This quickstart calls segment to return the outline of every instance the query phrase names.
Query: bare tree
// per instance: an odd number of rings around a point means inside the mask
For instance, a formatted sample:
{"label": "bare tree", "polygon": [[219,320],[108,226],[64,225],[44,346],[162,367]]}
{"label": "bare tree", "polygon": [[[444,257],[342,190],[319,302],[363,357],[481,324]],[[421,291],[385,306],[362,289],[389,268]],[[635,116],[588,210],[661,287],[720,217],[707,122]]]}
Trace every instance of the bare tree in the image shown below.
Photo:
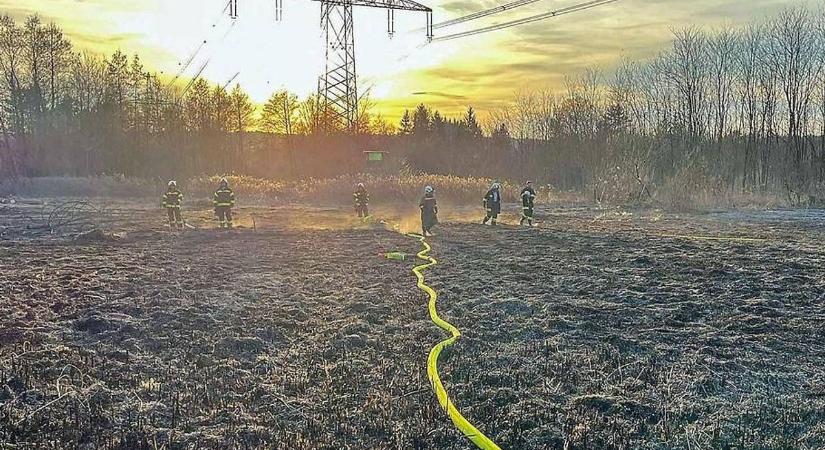
{"label": "bare tree", "polygon": [[260,128],[265,132],[292,135],[295,131],[295,123],[299,114],[299,102],[297,96],[285,90],[281,90],[273,94],[264,105],[259,123]]}
{"label": "bare tree", "polygon": [[771,25],[770,44],[770,61],[775,65],[785,102],[787,133],[791,146],[795,167],[798,171],[806,157],[805,135],[808,127],[809,110],[814,93],[814,85],[818,79],[821,71],[820,57],[821,47],[814,25],[807,10],[800,8],[793,8],[783,11]]}
{"label": "bare tree", "polygon": [[737,78],[735,59],[740,47],[740,41],[735,33],[727,27],[708,40],[708,57],[710,68],[710,88],[713,107],[713,114],[710,118],[710,127],[716,140],[720,145],[727,132],[735,79]]}

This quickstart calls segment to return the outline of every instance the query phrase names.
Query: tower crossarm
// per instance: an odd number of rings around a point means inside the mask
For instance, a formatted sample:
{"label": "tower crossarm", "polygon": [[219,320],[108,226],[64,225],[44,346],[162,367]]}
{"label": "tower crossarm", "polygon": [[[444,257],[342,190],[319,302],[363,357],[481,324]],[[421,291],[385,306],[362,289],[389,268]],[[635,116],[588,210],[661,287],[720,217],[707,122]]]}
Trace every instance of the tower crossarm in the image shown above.
{"label": "tower crossarm", "polygon": [[[387,30],[390,37],[395,34],[394,19],[395,11],[400,10],[426,13],[426,35],[428,40],[432,40],[432,9],[413,0],[312,0],[321,4],[321,27],[326,40],[325,69],[318,81],[318,95],[322,102],[319,120],[323,121],[321,128],[329,132],[336,131],[357,131],[359,117],[358,104],[359,100],[357,86],[355,56],[355,42],[353,20],[353,7],[369,7],[387,10]],[[238,0],[228,0],[229,15],[234,19],[238,17]],[[276,20],[282,19],[282,0],[276,0]]]}
{"label": "tower crossarm", "polygon": [[313,0],[313,1],[335,5],[347,6],[347,5],[379,8],[384,9],[401,10],[425,12],[432,12],[432,9],[426,6],[411,0]]}

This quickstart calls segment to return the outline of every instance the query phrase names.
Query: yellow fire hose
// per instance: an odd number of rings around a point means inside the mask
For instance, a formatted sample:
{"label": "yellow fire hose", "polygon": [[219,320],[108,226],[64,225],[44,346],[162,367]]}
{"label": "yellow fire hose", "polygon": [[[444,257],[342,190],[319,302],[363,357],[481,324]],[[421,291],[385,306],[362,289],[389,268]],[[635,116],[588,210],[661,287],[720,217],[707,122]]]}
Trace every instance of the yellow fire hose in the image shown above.
{"label": "yellow fire hose", "polygon": [[419,240],[424,247],[416,256],[420,259],[427,262],[417,266],[412,269],[417,278],[417,286],[429,295],[429,301],[428,308],[431,320],[442,329],[451,333],[451,337],[440,342],[432,348],[429,354],[427,364],[428,378],[439,402],[456,427],[480,449],[485,450],[501,450],[499,446],[481,432],[466,419],[460,413],[450,399],[442,383],[438,373],[437,364],[440,353],[445,348],[452,345],[461,336],[460,332],[456,327],[439,317],[436,307],[438,293],[426,284],[422,271],[437,264],[437,260],[428,255],[431,249],[424,236],[410,233],[409,236]]}
{"label": "yellow fire hose", "polygon": [[741,242],[764,242],[768,239],[758,238],[735,237],[715,236],[687,235],[666,234],[662,234],[658,237],[681,239],[695,240],[718,241]]}

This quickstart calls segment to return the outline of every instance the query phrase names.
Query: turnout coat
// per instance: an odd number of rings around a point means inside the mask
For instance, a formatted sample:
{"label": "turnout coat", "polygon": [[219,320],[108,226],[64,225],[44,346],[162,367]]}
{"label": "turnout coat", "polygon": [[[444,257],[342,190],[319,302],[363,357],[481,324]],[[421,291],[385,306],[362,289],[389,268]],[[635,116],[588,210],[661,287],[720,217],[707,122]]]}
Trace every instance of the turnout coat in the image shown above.
{"label": "turnout coat", "polygon": [[436,200],[433,194],[425,194],[421,200],[419,206],[421,210],[421,219],[423,228],[428,229],[438,223],[437,215],[438,209]]}
{"label": "turnout coat", "polygon": [[354,203],[356,208],[362,208],[368,206],[369,202],[369,193],[364,189],[360,188],[355,190],[353,194]]}
{"label": "turnout coat", "polygon": [[534,200],[536,196],[535,190],[531,187],[525,187],[521,192],[522,204],[523,208],[528,209],[533,209],[534,205]]}
{"label": "turnout coat", "polygon": [[488,190],[484,197],[484,203],[485,207],[491,214],[496,215],[501,214],[501,195],[500,190],[492,189]]}

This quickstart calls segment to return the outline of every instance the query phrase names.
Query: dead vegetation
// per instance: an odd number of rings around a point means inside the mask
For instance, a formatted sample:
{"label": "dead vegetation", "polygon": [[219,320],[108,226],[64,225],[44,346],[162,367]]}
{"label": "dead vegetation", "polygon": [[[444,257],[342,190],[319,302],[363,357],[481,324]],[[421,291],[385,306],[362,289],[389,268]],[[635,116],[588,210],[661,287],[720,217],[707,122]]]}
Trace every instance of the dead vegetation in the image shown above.
{"label": "dead vegetation", "polygon": [[87,200],[56,200],[44,202],[19,202],[13,199],[5,204],[0,204],[0,239],[38,238],[47,237],[60,238],[67,237],[82,241],[117,240],[123,236],[110,230],[114,227],[128,222],[132,212],[127,209],[114,209],[106,202],[95,202]]}
{"label": "dead vegetation", "polygon": [[[258,209],[258,229],[224,233],[203,228],[177,235],[165,233],[155,211],[134,210],[114,228],[128,232],[119,239],[29,236],[0,241],[0,265],[16,269],[0,272],[0,307],[10,313],[0,317],[0,443],[15,449],[71,448],[96,449],[282,448],[465,449],[470,447],[440,411],[427,382],[425,362],[430,346],[444,336],[427,319],[425,298],[416,291],[410,269],[413,262],[391,262],[377,256],[382,250],[416,251],[416,241],[381,229],[297,229],[282,220],[296,211]],[[443,355],[443,378],[459,409],[505,449],[664,448],[712,448],[817,449],[825,445],[823,315],[822,232],[786,224],[725,225],[726,221],[645,214],[593,214],[585,210],[558,210],[542,230],[494,229],[468,224],[443,225],[433,249],[441,264],[427,278],[440,293],[442,314],[462,330],[462,340]],[[758,244],[662,237],[673,234],[751,236],[766,239]]]}
{"label": "dead vegetation", "polygon": [[[287,181],[241,176],[228,176],[229,183],[245,204],[264,205],[280,205],[289,204],[349,206],[352,201],[352,191],[358,183],[364,183],[371,194],[371,201],[381,203],[417,203],[426,185],[434,186],[439,199],[455,203],[477,205],[493,180],[488,178],[422,174],[383,175],[365,174],[349,174],[330,178]],[[96,203],[118,200],[135,200],[156,205],[169,180],[136,178],[117,176],[97,176],[93,177],[42,177],[0,181],[0,195],[13,196],[21,198],[91,198]],[[184,194],[186,202],[207,205],[221,177],[217,176],[201,176],[177,181]],[[548,186],[538,186],[540,203],[581,203],[585,198],[575,193],[561,192]],[[518,200],[521,187],[518,181],[512,182],[504,180],[503,184],[505,200],[514,202]]]}

